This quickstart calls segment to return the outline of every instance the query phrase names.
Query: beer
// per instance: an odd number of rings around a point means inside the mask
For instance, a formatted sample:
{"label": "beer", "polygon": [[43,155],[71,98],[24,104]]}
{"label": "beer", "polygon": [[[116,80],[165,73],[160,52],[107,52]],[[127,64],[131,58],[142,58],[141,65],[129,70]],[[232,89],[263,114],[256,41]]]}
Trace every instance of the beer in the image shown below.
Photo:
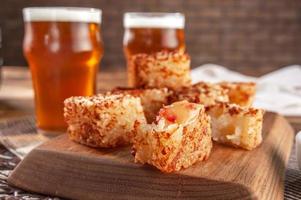
{"label": "beer", "polygon": [[[126,13],[124,16],[124,26],[125,30],[123,42],[124,47],[124,51],[127,62],[128,70],[128,77],[132,77],[131,73],[132,73],[130,61],[132,56],[136,54],[143,53],[149,54],[164,50],[171,51],[179,50],[180,51],[185,51],[184,28],[185,19],[183,14],[178,13]],[[129,80],[130,87],[133,81]]]}
{"label": "beer", "polygon": [[86,96],[95,94],[96,90],[96,77],[100,60],[103,54],[103,50],[102,41],[100,35],[101,11],[96,9],[72,8],[26,8],[23,10],[25,25],[25,34],[23,46],[24,54],[30,67],[35,95],[35,104],[37,127],[42,130],[48,132],[60,132],[65,131],[66,127],[63,115],[63,102],[67,97],[82,95]]}

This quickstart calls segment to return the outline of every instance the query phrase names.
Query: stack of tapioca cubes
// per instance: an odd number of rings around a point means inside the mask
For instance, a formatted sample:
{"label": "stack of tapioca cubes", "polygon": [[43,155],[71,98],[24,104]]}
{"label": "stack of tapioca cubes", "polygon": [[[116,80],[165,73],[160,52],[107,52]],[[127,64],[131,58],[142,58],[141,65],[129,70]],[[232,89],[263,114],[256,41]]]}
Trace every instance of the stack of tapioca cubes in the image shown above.
{"label": "stack of tapioca cubes", "polygon": [[179,52],[159,52],[152,55],[138,55],[133,57],[132,61],[135,68],[135,88],[117,88],[107,93],[91,97],[72,97],[65,100],[65,118],[68,125],[68,133],[71,139],[83,144],[94,147],[112,148],[122,145],[131,145],[133,150],[136,162],[150,164],[165,172],[173,172],[190,166],[196,162],[209,158],[212,147],[212,139],[217,142],[222,143],[249,150],[253,149],[261,143],[262,139],[261,131],[264,111],[250,107],[255,94],[255,83],[234,83],[224,82],[215,84],[202,82],[191,85],[190,80],[190,59],[187,54]]}

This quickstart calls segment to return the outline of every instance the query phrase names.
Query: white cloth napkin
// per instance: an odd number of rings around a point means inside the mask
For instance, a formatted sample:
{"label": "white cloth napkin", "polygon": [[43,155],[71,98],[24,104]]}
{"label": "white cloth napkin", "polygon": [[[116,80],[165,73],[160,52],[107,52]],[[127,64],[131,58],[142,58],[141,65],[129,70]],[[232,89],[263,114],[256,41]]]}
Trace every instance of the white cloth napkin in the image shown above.
{"label": "white cloth napkin", "polygon": [[301,65],[296,65],[288,66],[270,73],[258,78],[244,75],[234,71],[229,70],[224,67],[218,65],[212,64],[206,64],[192,70],[191,73],[193,83],[201,81],[215,82],[226,81],[236,81],[247,82],[252,81],[257,83],[257,91],[254,104],[254,107],[257,107],[265,109],[269,111],[273,111],[288,116],[301,116]]}

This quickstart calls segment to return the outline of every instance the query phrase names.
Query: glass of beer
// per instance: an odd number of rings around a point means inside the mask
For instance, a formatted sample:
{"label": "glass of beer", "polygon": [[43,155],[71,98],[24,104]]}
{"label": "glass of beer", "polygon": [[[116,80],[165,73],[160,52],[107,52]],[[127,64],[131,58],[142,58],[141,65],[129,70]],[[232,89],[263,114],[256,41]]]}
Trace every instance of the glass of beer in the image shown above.
{"label": "glass of beer", "polygon": [[100,25],[101,23],[101,10],[90,8],[49,7],[33,7],[23,9],[23,15],[25,26],[25,34],[23,44],[23,50],[31,71],[33,86],[35,94],[35,104],[37,128],[40,132],[48,134],[63,133],[66,129],[66,124],[63,115],[63,102],[67,97],[82,95],[87,96],[95,94],[96,90],[96,78],[98,70],[98,66],[103,53],[103,48]]}
{"label": "glass of beer", "polygon": [[183,14],[179,13],[130,13],[132,12],[124,14],[123,24],[125,29],[123,41],[124,51],[127,63],[129,86],[133,86],[133,76],[134,76],[130,61],[132,56],[136,54],[143,53],[148,54],[153,53],[164,50],[171,51],[185,51],[185,45],[184,32],[185,18]]}

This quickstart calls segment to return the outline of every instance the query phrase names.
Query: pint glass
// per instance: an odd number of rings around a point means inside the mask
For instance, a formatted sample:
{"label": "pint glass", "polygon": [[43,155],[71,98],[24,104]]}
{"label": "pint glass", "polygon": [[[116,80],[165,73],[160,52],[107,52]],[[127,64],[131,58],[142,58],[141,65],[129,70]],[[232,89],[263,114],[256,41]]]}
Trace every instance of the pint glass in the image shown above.
{"label": "pint glass", "polygon": [[25,33],[23,45],[23,51],[29,65],[32,77],[32,81],[35,94],[35,99],[36,121],[38,130],[48,133],[60,133],[65,131],[66,127],[63,115],[63,100],[69,97],[80,95],[93,95],[96,91],[96,77],[100,60],[103,54],[103,49],[100,26],[101,22],[101,10],[89,8],[45,7],[41,8],[24,8],[23,13],[25,28]]}
{"label": "pint glass", "polygon": [[128,76],[129,86],[133,86],[133,72],[130,61],[132,56],[139,53],[143,53],[148,54],[164,50],[171,51],[179,50],[180,51],[185,51],[184,28],[185,22],[185,18],[183,14],[179,13],[124,13],[124,19],[123,23],[125,29],[123,41],[124,51],[127,62]]}

